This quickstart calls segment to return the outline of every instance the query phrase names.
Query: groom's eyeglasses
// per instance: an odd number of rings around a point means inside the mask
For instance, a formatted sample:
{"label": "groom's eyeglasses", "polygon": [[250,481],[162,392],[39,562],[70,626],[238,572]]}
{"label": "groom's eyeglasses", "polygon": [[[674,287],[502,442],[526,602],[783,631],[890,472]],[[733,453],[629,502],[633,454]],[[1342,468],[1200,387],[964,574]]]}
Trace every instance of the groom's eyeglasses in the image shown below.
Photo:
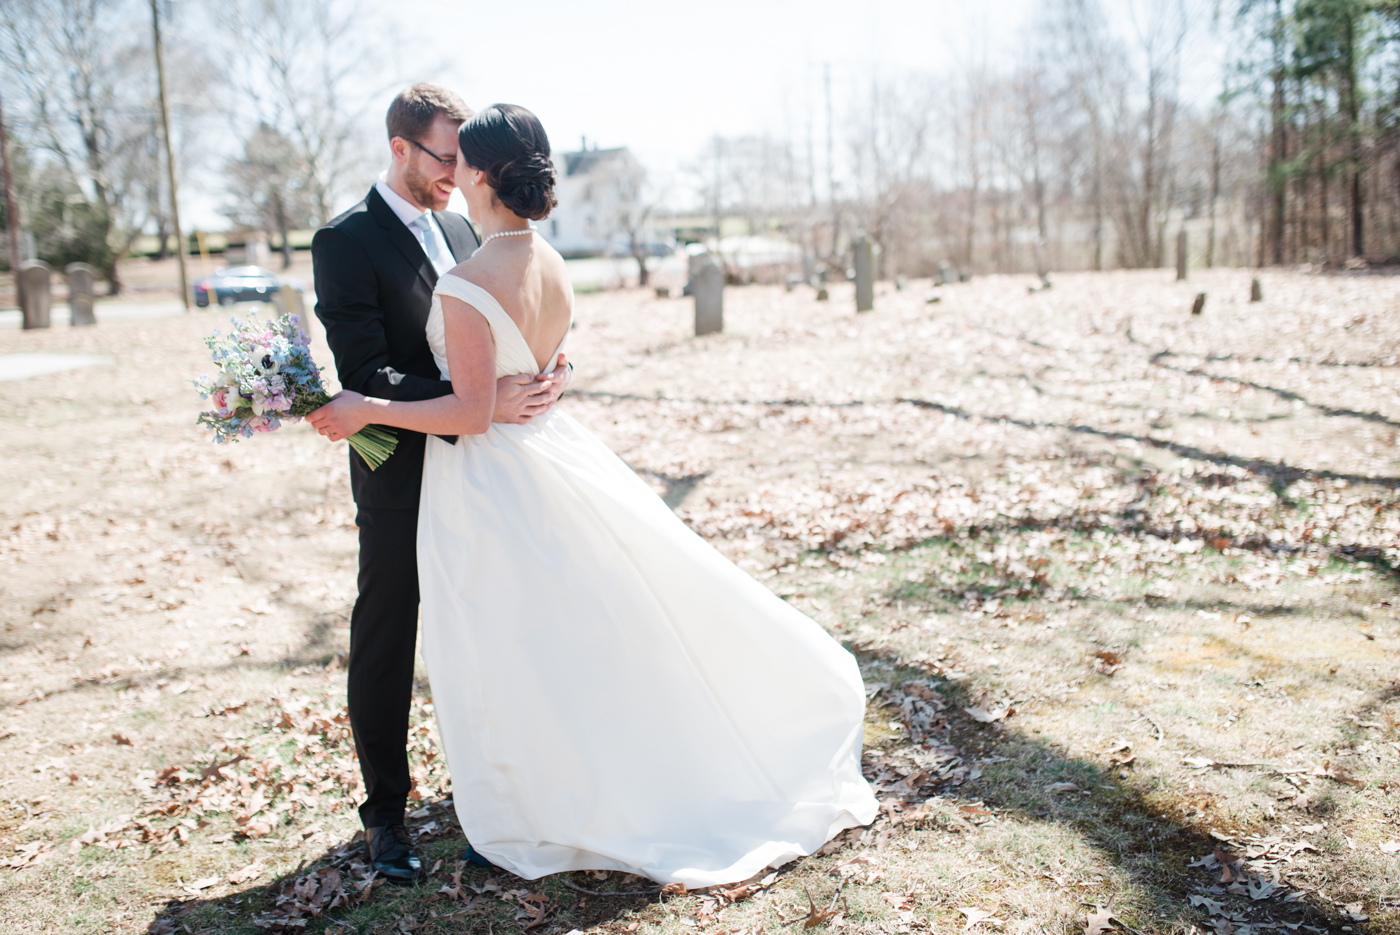
{"label": "groom's eyeglasses", "polygon": [[445,158],[434,153],[415,140],[407,139],[411,144],[438,162],[445,168],[455,170],[456,164],[455,156],[453,157]]}

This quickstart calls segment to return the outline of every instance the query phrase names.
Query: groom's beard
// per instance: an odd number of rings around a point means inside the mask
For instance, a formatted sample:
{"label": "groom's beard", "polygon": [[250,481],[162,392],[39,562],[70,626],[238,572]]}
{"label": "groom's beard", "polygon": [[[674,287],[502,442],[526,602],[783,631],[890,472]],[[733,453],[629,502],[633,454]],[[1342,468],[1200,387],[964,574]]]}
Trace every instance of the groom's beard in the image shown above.
{"label": "groom's beard", "polygon": [[442,194],[436,183],[438,181],[423,174],[411,161],[405,168],[404,183],[417,204],[430,210],[439,211],[443,210],[448,202],[448,198]]}

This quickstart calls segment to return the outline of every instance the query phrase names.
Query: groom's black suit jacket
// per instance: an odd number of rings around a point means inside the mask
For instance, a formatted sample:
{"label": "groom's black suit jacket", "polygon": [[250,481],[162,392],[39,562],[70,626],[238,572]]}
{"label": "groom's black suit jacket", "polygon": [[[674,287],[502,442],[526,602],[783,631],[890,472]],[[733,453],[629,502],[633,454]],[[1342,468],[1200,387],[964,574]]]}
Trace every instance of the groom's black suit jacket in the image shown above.
{"label": "groom's black suit jacket", "polygon": [[[441,380],[426,339],[425,328],[438,275],[417,240],[373,187],[365,199],[316,232],[312,246],[317,315],[325,327],[342,387],[374,397],[412,402],[450,394],[451,383]],[[395,428],[399,440],[394,454],[373,472],[356,452],[350,452],[352,493],[361,508],[417,510],[419,504],[425,435]],[[464,261],[479,242],[468,222],[455,212],[433,212],[454,257]]]}

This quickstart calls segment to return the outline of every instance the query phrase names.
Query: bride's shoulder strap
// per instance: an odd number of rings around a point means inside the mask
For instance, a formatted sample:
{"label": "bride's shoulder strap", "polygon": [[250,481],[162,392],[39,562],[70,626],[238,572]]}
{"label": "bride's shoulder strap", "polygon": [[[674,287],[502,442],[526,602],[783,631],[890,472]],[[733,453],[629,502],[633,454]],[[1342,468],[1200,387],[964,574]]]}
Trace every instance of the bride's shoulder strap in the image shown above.
{"label": "bride's shoulder strap", "polygon": [[440,277],[434,291],[438,294],[457,298],[473,306],[490,320],[495,313],[505,314],[502,306],[485,288],[453,274],[447,274]]}

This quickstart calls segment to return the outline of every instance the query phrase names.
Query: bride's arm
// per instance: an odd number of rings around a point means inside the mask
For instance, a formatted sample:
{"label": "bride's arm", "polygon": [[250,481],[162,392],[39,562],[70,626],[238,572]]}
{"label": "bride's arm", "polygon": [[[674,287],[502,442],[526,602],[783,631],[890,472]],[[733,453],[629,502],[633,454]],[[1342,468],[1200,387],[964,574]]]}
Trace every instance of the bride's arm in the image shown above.
{"label": "bride's arm", "polygon": [[397,401],[367,397],[348,391],[340,393],[328,404],[308,415],[307,420],[321,434],[334,441],[355,433],[370,423],[441,435],[483,434],[490,427],[496,403],[495,350],[489,323],[479,311],[459,299],[444,295],[441,299],[444,318],[446,346],[453,393],[435,399],[416,401]]}

